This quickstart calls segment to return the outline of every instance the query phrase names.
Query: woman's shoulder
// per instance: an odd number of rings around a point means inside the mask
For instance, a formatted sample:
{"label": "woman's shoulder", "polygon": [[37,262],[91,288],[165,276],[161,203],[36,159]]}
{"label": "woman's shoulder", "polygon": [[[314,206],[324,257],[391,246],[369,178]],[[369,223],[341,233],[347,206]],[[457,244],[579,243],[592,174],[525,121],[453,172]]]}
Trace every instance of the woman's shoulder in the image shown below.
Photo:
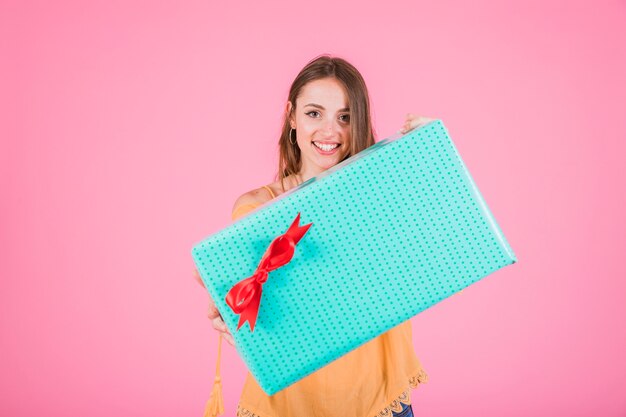
{"label": "woman's shoulder", "polygon": [[274,193],[274,184],[269,184],[266,186],[262,186],[258,188],[248,191],[239,196],[236,200],[233,206],[233,212],[237,211],[240,207],[249,206],[259,206],[272,199],[273,198],[269,191],[264,187],[270,187]]}

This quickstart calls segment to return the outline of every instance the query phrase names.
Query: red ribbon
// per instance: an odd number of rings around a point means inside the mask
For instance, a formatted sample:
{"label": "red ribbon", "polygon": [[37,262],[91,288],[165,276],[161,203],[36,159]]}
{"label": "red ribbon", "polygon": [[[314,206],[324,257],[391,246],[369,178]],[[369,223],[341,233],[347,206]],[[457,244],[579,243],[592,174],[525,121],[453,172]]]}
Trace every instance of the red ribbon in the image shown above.
{"label": "red ribbon", "polygon": [[278,268],[288,263],[292,258],[294,254],[296,245],[308,230],[313,223],[310,223],[304,226],[299,226],[300,214],[299,212],[291,225],[285,233],[276,237],[271,243],[265,252],[253,275],[235,284],[229,291],[226,296],[226,302],[231,308],[235,314],[241,314],[237,330],[248,320],[251,331],[253,331],[258,313],[262,291],[262,285],[266,282],[269,272]]}

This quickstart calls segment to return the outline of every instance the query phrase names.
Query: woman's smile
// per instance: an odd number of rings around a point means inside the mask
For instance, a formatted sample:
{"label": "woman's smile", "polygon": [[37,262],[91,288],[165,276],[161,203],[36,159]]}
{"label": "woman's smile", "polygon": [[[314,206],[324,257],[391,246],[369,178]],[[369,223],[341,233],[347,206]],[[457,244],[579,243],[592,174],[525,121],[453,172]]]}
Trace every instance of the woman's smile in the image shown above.
{"label": "woman's smile", "polygon": [[319,153],[323,155],[332,155],[337,152],[340,147],[340,144],[335,142],[329,142],[313,141],[312,144],[313,146],[318,152]]}

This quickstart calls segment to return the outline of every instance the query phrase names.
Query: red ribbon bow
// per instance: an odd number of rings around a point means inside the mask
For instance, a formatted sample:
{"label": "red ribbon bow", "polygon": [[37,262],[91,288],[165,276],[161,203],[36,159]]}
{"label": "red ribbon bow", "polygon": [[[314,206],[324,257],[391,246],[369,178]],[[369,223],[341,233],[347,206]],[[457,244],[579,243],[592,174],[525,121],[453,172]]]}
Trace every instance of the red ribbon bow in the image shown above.
{"label": "red ribbon bow", "polygon": [[291,225],[285,233],[276,237],[271,243],[265,252],[256,270],[253,275],[235,284],[229,291],[226,296],[226,302],[231,308],[235,314],[241,314],[237,330],[248,320],[251,331],[253,331],[258,313],[262,291],[262,286],[267,280],[269,272],[278,268],[288,263],[292,258],[294,254],[296,245],[308,230],[313,223],[310,223],[304,226],[299,226],[300,214],[299,212]]}

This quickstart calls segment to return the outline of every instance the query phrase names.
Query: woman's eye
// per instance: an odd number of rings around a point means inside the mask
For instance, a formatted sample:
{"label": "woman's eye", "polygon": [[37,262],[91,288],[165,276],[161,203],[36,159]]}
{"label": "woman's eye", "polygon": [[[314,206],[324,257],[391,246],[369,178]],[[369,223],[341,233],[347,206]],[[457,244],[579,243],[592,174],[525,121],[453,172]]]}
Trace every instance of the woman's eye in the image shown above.
{"label": "woman's eye", "polygon": [[349,114],[346,114],[341,116],[343,118],[342,120],[346,122],[348,122],[350,120],[350,116]]}
{"label": "woman's eye", "polygon": [[316,116],[311,116],[313,114],[313,113],[318,114],[320,114],[316,111],[311,111],[307,113],[305,113],[305,114],[310,116],[313,117],[314,117]]}

